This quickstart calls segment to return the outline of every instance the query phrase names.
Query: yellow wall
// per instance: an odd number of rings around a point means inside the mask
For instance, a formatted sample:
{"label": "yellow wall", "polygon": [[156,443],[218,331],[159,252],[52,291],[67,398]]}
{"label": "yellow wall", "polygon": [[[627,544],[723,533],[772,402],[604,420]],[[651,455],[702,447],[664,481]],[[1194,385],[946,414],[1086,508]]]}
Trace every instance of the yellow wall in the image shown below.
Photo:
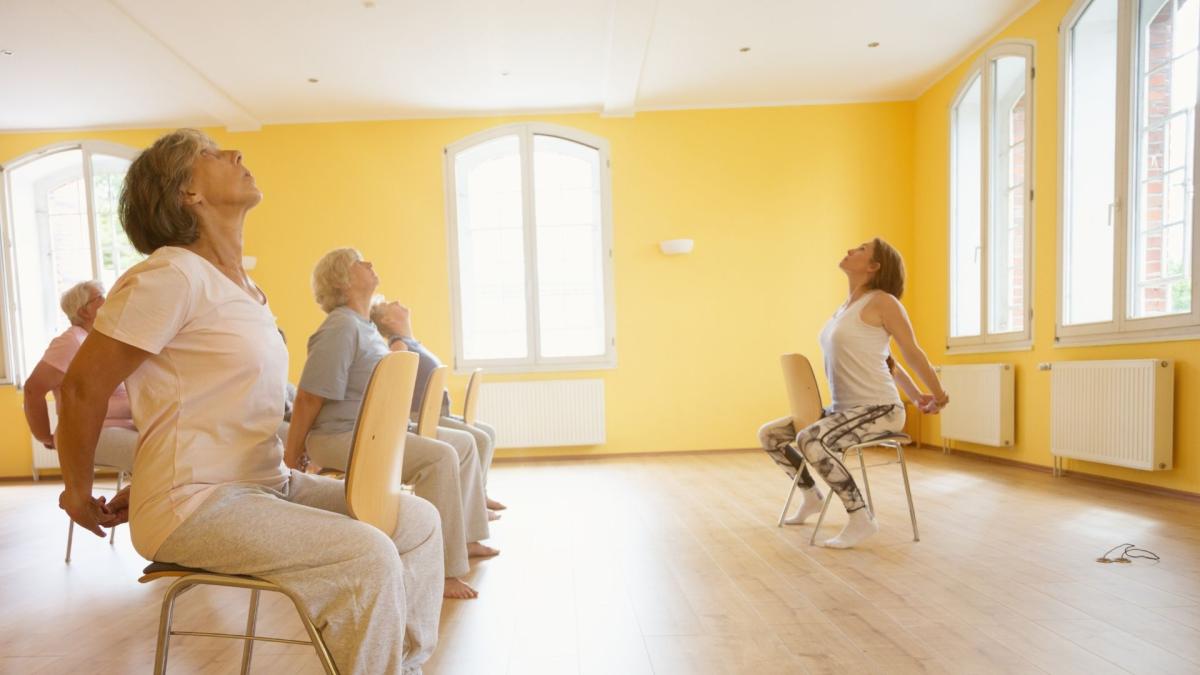
{"label": "yellow wall", "polygon": [[[1068,470],[1200,493],[1200,419],[1194,413],[1200,406],[1200,340],[1083,348],[1054,348],[1056,306],[1058,114],[1059,45],[1057,27],[1071,4],[1070,0],[1044,0],[1003,30],[993,41],[1020,39],[1035,41],[1035,213],[1033,227],[1033,316],[1034,346],[1033,351],[963,356],[945,356],[948,296],[949,113],[951,101],[985,47],[928,90],[916,103],[914,184],[914,247],[908,255],[913,281],[908,303],[916,329],[934,361],[949,363],[1008,362],[1016,365],[1017,445],[1010,450],[968,445],[970,451],[1041,465],[1050,465],[1049,374],[1035,368],[1039,362],[1092,359],[1165,358],[1176,360],[1175,425],[1175,469],[1169,472],[1144,472],[1079,461],[1068,461]],[[926,441],[939,442],[937,418],[926,417],[923,430]]]}
{"label": "yellow wall", "polygon": [[[493,380],[600,376],[606,383],[607,443],[602,447],[501,451],[502,455],[613,453],[752,447],[758,424],[787,410],[776,355],[788,351],[816,352],[818,328],[847,292],[836,264],[845,249],[875,234],[889,239],[905,253],[912,251],[913,103],[645,113],[623,120],[584,115],[537,117],[602,136],[611,141],[618,368],[608,371],[530,376],[492,376]],[[266,197],[247,222],[246,253],[259,257],[253,276],[264,289],[292,343],[291,368],[294,380],[303,366],[305,339],[323,318],[308,289],[309,271],[318,257],[333,246],[353,245],[373,260],[382,278],[381,291],[412,306],[417,335],[447,360],[452,353],[441,149],[450,142],[497,125],[530,118],[464,119],[272,126],[250,133],[211,132],[222,146],[240,148]],[[19,391],[0,387],[0,476],[30,475],[29,437],[22,417]],[[50,142],[82,138],[108,140],[142,148],[159,134],[155,131],[0,134],[0,164]],[[689,237],[697,242],[693,255],[667,258],[656,250],[659,239]],[[453,382],[456,394],[465,382],[461,376]]]}

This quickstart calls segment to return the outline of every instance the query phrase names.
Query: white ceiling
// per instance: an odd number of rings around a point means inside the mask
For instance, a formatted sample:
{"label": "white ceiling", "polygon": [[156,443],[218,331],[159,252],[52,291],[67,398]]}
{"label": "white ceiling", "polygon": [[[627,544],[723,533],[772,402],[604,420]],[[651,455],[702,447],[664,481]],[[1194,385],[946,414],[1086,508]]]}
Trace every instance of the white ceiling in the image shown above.
{"label": "white ceiling", "polygon": [[912,99],[981,41],[1032,4],[1029,0],[547,0],[187,0],[0,0],[0,51],[0,98],[0,131],[70,128],[194,125],[253,129],[262,124],[537,112],[592,111],[625,116],[639,110]]}

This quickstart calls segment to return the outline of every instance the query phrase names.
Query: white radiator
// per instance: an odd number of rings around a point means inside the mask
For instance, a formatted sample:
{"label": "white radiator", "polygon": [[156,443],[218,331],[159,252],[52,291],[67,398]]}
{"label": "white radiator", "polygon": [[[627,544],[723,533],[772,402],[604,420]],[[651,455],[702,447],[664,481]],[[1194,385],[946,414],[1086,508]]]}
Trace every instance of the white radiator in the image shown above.
{"label": "white radiator", "polygon": [[497,431],[497,447],[506,448],[595,445],[605,443],[605,422],[604,381],[599,379],[523,382],[484,382],[481,387],[478,413],[479,419],[494,426]]}
{"label": "white radiator", "polygon": [[1051,365],[1051,451],[1052,455],[1146,470],[1170,470],[1173,466],[1173,409],[1174,365],[1172,361],[1157,359],[1059,362]]}
{"label": "white radiator", "polygon": [[939,413],[943,438],[999,447],[1011,447],[1014,442],[1014,367],[1010,364],[973,364],[940,367],[939,376],[944,389],[951,398],[951,403]]}

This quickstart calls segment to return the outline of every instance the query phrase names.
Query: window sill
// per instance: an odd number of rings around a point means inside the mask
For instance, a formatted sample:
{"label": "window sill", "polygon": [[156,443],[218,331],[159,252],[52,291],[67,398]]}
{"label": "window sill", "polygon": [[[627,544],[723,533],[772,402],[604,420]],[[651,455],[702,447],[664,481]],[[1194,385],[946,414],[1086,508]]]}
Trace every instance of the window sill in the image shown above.
{"label": "window sill", "polygon": [[1033,345],[1031,340],[1020,340],[1022,341],[1003,343],[989,343],[951,346],[947,346],[944,354],[949,355],[994,353],[1032,351]]}
{"label": "window sill", "polygon": [[1187,326],[1170,329],[1135,331],[1119,333],[1112,333],[1056,336],[1054,342],[1055,348],[1066,347],[1116,345],[1200,340],[1200,326]]}
{"label": "window sill", "polygon": [[470,363],[455,367],[453,372],[458,375],[469,375],[477,368],[482,368],[487,375],[496,374],[532,374],[556,372],[577,372],[581,373],[616,369],[617,365],[615,359],[600,361],[552,363],[544,364],[506,364]]}

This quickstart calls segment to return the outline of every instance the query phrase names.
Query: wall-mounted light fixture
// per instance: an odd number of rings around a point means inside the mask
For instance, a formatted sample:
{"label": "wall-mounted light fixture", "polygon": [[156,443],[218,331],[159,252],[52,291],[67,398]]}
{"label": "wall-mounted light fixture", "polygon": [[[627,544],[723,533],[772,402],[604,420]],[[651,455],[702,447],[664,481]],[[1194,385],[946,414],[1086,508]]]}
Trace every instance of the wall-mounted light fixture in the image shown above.
{"label": "wall-mounted light fixture", "polygon": [[694,244],[693,239],[672,239],[659,241],[659,247],[662,253],[666,255],[676,255],[689,253],[693,250]]}

